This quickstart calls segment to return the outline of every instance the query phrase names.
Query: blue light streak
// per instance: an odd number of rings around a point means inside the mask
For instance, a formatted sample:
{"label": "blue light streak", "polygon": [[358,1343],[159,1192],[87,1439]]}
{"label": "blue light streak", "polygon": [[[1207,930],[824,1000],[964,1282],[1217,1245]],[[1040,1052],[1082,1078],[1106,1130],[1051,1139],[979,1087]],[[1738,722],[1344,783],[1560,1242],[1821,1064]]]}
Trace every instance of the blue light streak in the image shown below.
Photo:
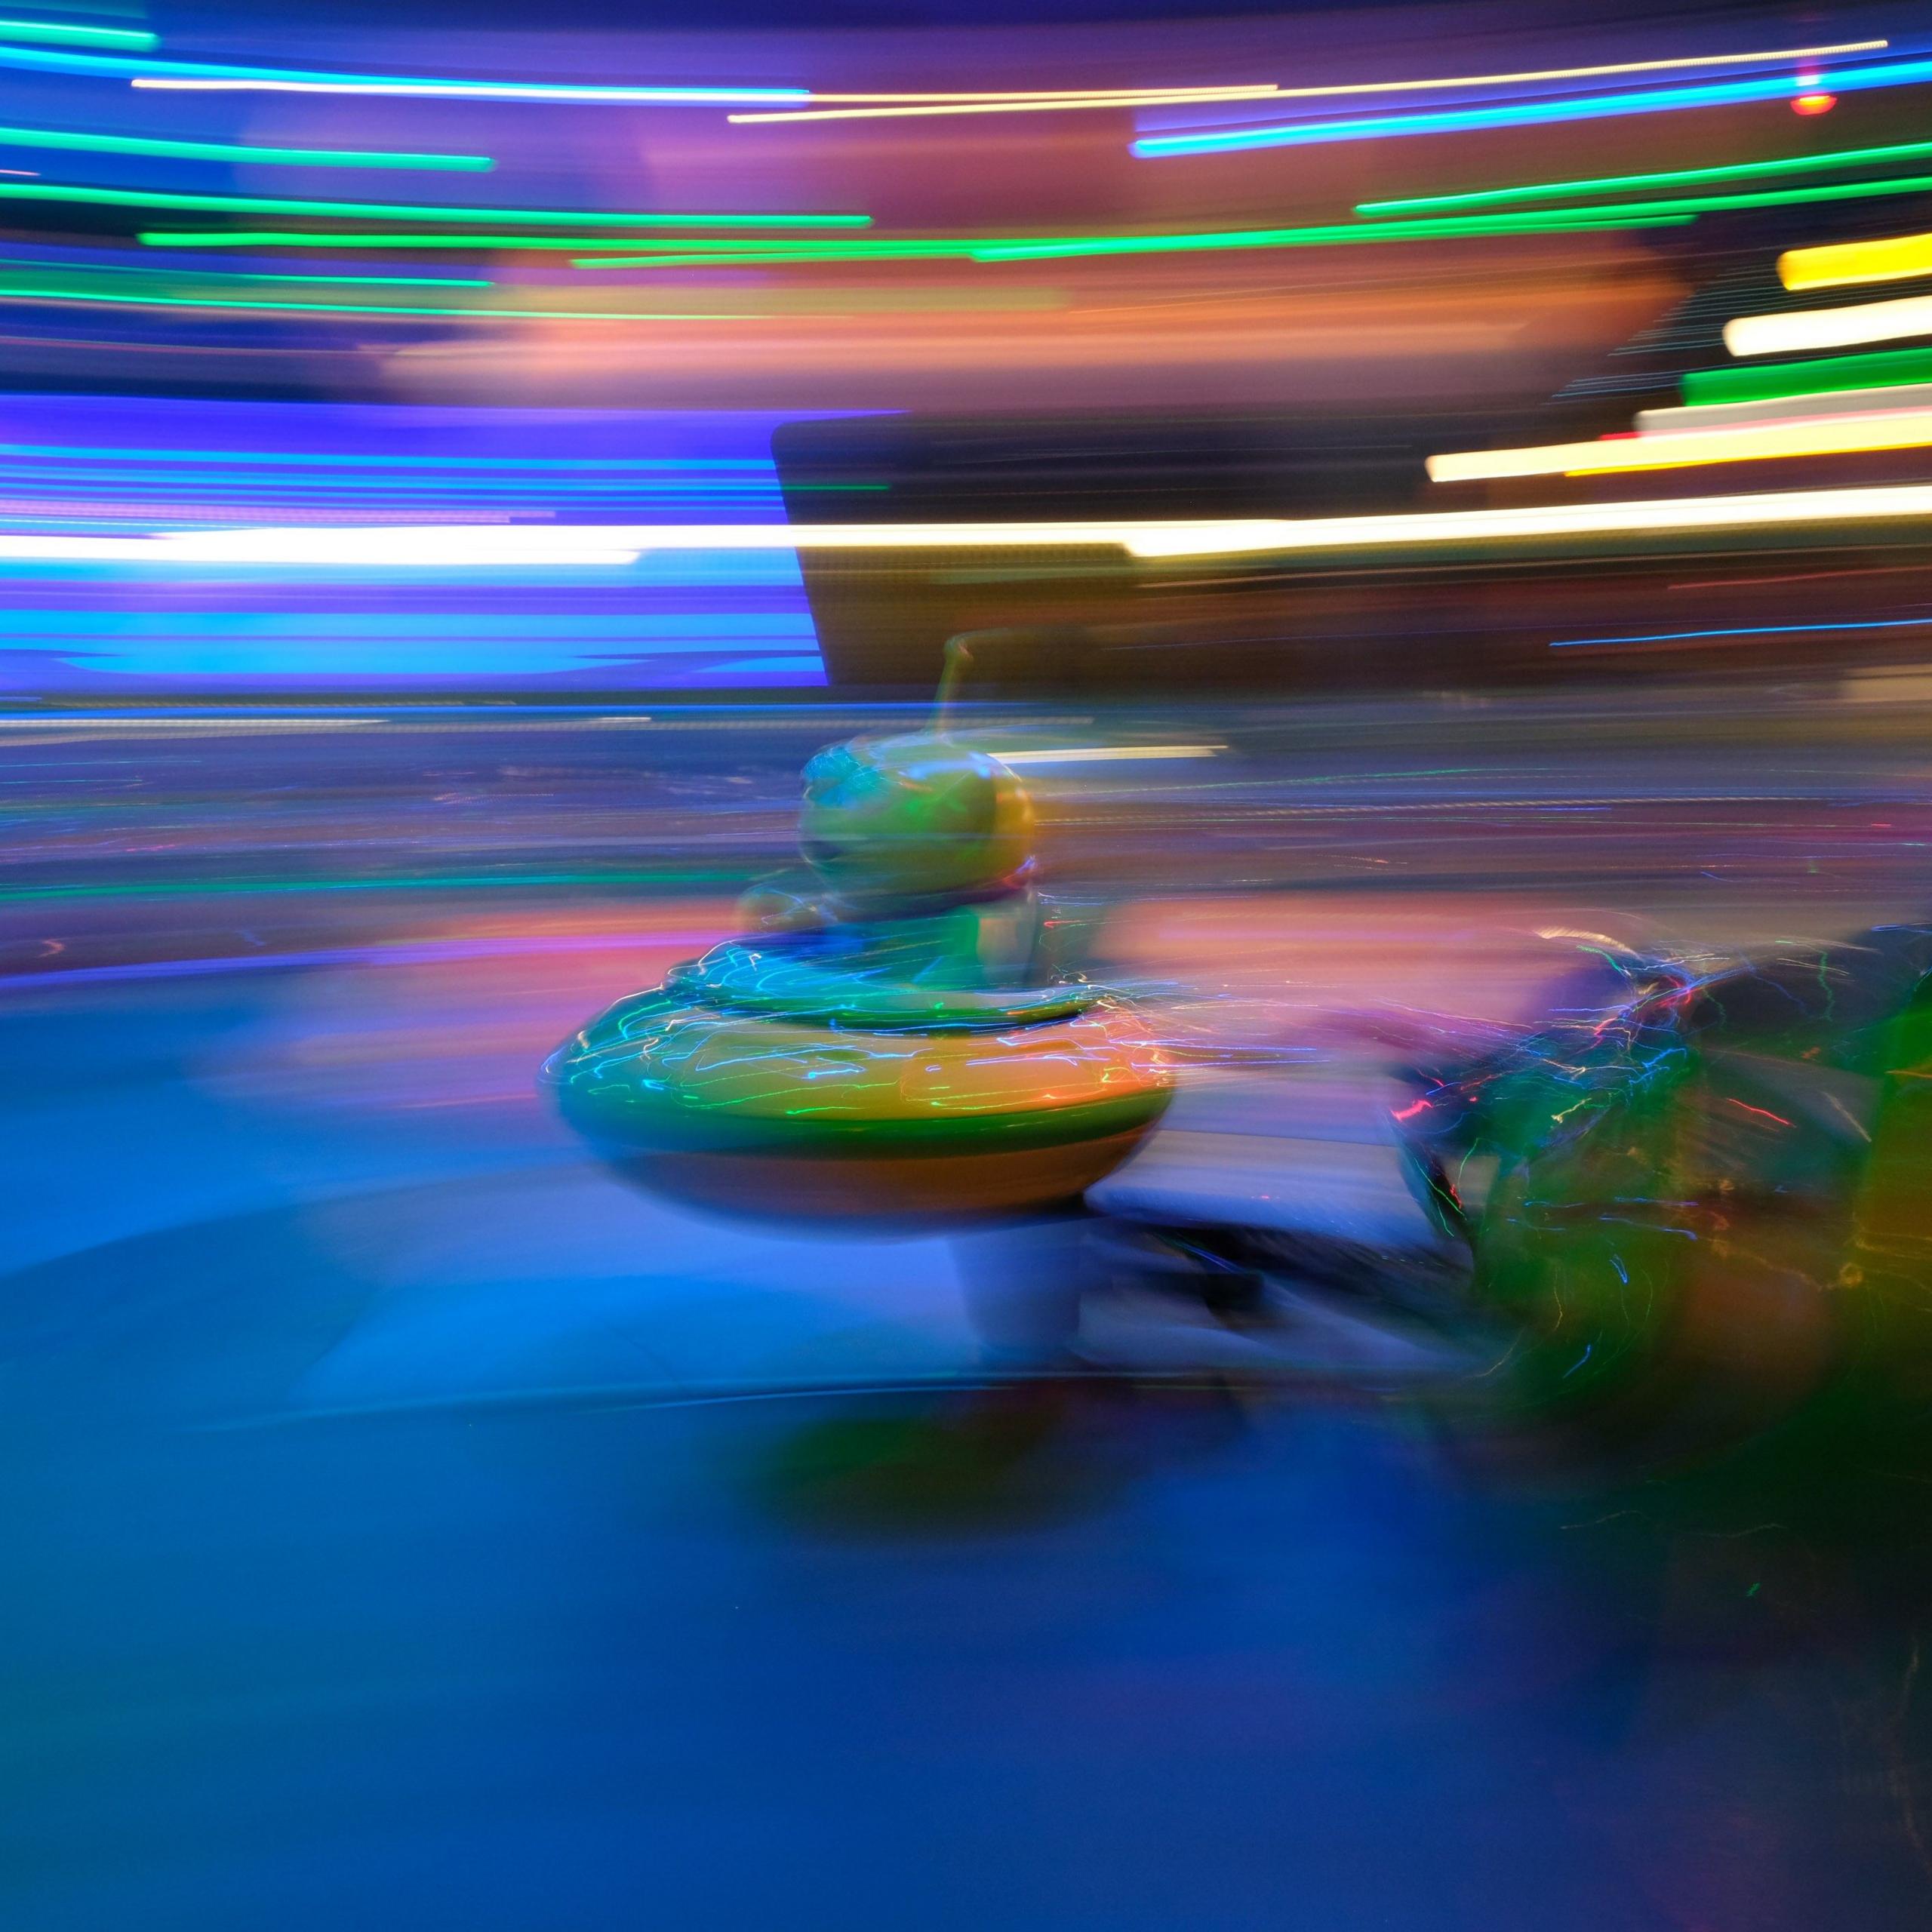
{"label": "blue light streak", "polygon": [[1835,94],[1932,82],[1932,60],[1921,60],[1847,69],[1817,76],[1779,75],[1560,100],[1529,100],[1497,106],[1251,127],[1223,128],[1142,136],[1132,143],[1133,153],[1143,158],[1280,147],[1555,123],[1777,100],[1823,91]]}
{"label": "blue light streak", "polygon": [[343,89],[425,89],[481,97],[579,103],[617,100],[637,104],[798,103],[813,98],[807,88],[733,86],[577,85],[349,73],[75,53],[0,45],[0,66],[127,78],[200,79],[287,84]]}
{"label": "blue light streak", "polygon": [[1551,641],[1552,649],[1691,641],[1708,638],[1762,635],[1807,634],[1829,634],[1841,632],[1921,628],[1932,626],[1932,615],[1906,619],[1723,628],[1619,637],[1598,637]]}

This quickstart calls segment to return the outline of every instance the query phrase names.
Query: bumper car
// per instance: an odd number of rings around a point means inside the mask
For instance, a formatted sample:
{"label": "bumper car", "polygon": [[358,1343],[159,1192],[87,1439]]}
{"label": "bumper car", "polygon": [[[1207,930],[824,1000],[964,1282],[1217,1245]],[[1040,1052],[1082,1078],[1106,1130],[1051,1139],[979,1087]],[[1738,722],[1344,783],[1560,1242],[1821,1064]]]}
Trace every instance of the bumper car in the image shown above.
{"label": "bumper car", "polygon": [[809,1222],[963,1223],[1063,1209],[1134,1152],[1167,1106],[1174,1076],[1128,999],[1085,981],[1060,954],[1063,924],[1030,885],[1033,817],[1023,788],[999,761],[936,733],[852,742],[820,754],[808,766],[800,843],[808,870],[759,887],[744,902],[750,932],[673,970],[660,986],[618,1001],[549,1057],[542,1076],[567,1120],[617,1171],[641,1186],[691,1204],[740,1216]]}

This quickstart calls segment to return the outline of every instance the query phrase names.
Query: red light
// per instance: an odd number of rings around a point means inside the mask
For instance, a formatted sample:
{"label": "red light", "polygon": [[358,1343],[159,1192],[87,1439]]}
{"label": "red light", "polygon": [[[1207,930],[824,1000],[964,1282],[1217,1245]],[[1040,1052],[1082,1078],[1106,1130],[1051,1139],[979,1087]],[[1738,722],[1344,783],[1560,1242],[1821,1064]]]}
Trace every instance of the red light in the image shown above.
{"label": "red light", "polygon": [[1801,115],[1811,116],[1829,112],[1836,104],[1836,97],[1826,93],[1806,94],[1795,98],[1792,103],[1794,112]]}

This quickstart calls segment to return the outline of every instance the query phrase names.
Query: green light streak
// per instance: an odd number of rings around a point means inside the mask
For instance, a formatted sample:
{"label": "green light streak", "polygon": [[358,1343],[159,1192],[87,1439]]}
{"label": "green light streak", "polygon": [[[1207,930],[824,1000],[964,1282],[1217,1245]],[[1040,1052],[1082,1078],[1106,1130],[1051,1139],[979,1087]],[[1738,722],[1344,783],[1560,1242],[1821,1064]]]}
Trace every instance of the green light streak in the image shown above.
{"label": "green light streak", "polygon": [[1779,364],[1745,365],[1689,372],[1682,380],[1685,403],[1693,405],[1775,399],[1872,387],[1887,387],[1932,380],[1932,348],[1875,352]]}
{"label": "green light streak", "polygon": [[1371,217],[1435,209],[1466,208],[1815,171],[1905,160],[1932,155],[1932,140],[1839,151],[1816,155],[1640,174],[1520,185],[1449,194],[1367,202],[1357,205],[1355,213]]}
{"label": "green light streak", "polygon": [[162,208],[229,214],[293,214],[343,219],[458,222],[523,222],[543,226],[573,225],[595,228],[734,227],[841,229],[869,227],[872,218],[865,214],[632,213],[413,205],[98,188],[48,183],[0,183],[0,199],[82,203],[103,206]]}
{"label": "green light streak", "polygon": [[1681,197],[1648,202],[1605,204],[1591,209],[1574,211],[1580,216],[1586,213],[1607,220],[1638,218],[1672,211],[1687,215],[1737,209],[1776,207],[1923,192],[1932,189],[1932,175],[1880,180],[1736,194]]}
{"label": "green light streak", "polygon": [[0,146],[26,147],[260,165],[383,168],[472,172],[489,171],[495,162],[488,156],[396,152],[299,149],[91,134],[70,131],[0,126]]}
{"label": "green light streak", "polygon": [[1692,217],[1675,214],[1609,219],[1590,211],[1398,223],[1355,223],[1284,229],[1109,236],[1103,235],[922,241],[869,241],[829,245],[735,241],[675,254],[577,257],[572,265],[585,268],[780,266],[836,262],[955,258],[992,262],[1088,257],[1324,246],[1484,236],[1595,232],[1601,229],[1683,225]]}
{"label": "green light streak", "polygon": [[1087,238],[983,246],[974,250],[975,260],[1008,260],[1088,256],[1353,245],[1360,243],[1588,232],[1613,228],[1678,225],[1690,218],[1661,204],[1654,208],[1627,211],[1594,210],[1509,216],[1454,217],[1442,220],[1338,225],[1295,229]]}
{"label": "green light streak", "polygon": [[67,44],[146,51],[158,46],[158,36],[151,32],[51,22],[40,22],[0,19],[0,42]]}

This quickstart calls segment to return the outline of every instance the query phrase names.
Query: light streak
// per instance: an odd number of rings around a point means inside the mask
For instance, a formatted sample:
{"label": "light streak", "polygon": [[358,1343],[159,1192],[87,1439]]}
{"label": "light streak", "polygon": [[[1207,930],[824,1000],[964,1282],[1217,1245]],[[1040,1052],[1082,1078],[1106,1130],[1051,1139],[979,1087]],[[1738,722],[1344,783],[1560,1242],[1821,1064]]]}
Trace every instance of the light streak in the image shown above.
{"label": "light streak", "polygon": [[[137,238],[145,246],[203,251],[221,248],[307,248],[340,253],[347,249],[465,250],[472,251],[577,251],[617,245],[619,240],[642,241],[648,238],[580,235],[512,235],[433,232],[367,232],[334,230],[248,231],[226,229],[207,231],[142,231]],[[664,245],[690,248],[697,243],[681,235],[661,238]],[[746,246],[769,245],[746,242]]]}
{"label": "light streak", "polygon": [[158,45],[158,36],[149,31],[96,26],[61,22],[0,19],[0,42],[69,43],[121,48],[135,51],[149,51]]}
{"label": "light streak", "polygon": [[174,285],[204,279],[233,281],[452,288],[489,288],[497,285],[488,278],[460,276],[349,274],[319,272],[254,271],[224,268],[196,269],[189,273],[166,265],[89,263],[81,268],[35,259],[0,256],[0,269],[54,274],[109,274],[169,278]]}
{"label": "light streak", "polygon": [[429,205],[111,189],[44,183],[0,183],[0,199],[73,202],[119,207],[157,207],[226,213],[279,214],[341,219],[454,222],[525,222],[540,226],[572,225],[591,228],[764,228],[840,230],[869,227],[872,217],[854,214],[626,212]]}
{"label": "light streak", "polygon": [[804,88],[569,85],[347,76],[284,77],[268,70],[237,69],[229,72],[138,73],[130,78],[131,87],[146,90],[203,92],[261,92],[379,97],[481,99],[577,104],[685,105],[712,106],[734,103],[803,102],[812,97]]}
{"label": "light streak", "polygon": [[1727,324],[1723,332],[1724,345],[1734,356],[1744,357],[1792,353],[1932,334],[1932,297],[1917,297],[1806,312],[1738,318]]}
{"label": "light streak", "polygon": [[[1553,124],[1789,98],[1808,91],[1804,78],[1788,75],[1549,101],[1529,101],[1357,118],[1210,129],[1143,136],[1133,143],[1133,152],[1143,157],[1238,151],[1440,133]],[[1838,93],[1921,84],[1932,78],[1932,60],[1921,60],[1844,69],[1830,78]]]}
{"label": "light streak", "polygon": [[0,66],[125,79],[134,88],[196,91],[260,91],[582,103],[712,106],[780,104],[810,101],[810,90],[798,87],[685,85],[590,86],[340,73],[226,63],[143,58],[14,44],[25,36],[0,32]]}
{"label": "light streak", "polygon": [[1826,154],[1638,174],[1581,178],[1357,204],[1355,213],[1370,216],[1487,206],[1586,196],[1590,195],[1807,173],[1897,162],[1932,154],[1932,140],[1838,151]]}
{"label": "light streak", "polygon": [[246,295],[169,295],[51,285],[0,283],[0,301],[219,310],[279,312],[480,321],[521,320],[612,323],[734,321],[764,319],[767,312],[751,310],[620,312],[584,309],[514,308],[491,306],[460,306],[407,303],[385,304],[297,300]]}
{"label": "light streak", "polygon": [[1404,547],[1439,543],[1518,540],[1558,537],[1643,534],[1932,516],[1932,485],[1906,485],[1604,503],[1287,520],[1256,519],[1152,528],[1126,542],[1132,555],[1152,559],[1355,547]]}
{"label": "light streak", "polygon": [[702,254],[680,242],[678,254],[579,257],[574,265],[589,268],[775,265],[872,260],[963,258],[989,262],[1102,256],[1355,245],[1420,240],[1586,232],[1629,227],[1683,225],[1689,215],[1602,220],[1595,213],[1552,212],[1497,217],[1474,217],[1428,222],[1336,224],[1296,228],[1134,235],[934,239],[869,238],[829,246],[815,242],[703,242]]}
{"label": "light streak", "polygon": [[1794,363],[1690,371],[1683,377],[1682,388],[1685,401],[1693,406],[1814,395],[1868,387],[1884,387],[1932,380],[1932,349],[1888,351]]}
{"label": "light streak", "polygon": [[849,552],[964,549],[1118,549],[1147,561],[1351,549],[1932,518],[1932,486],[1913,485],[1509,509],[1319,518],[934,524],[457,525],[245,528],[110,537],[0,534],[0,558],[31,561],[109,561],[125,563],[420,568],[626,561],[648,552]]}
{"label": "light streak", "polygon": [[[1690,196],[1680,196],[1637,202],[1609,202],[1566,211],[1580,216],[1588,214],[1604,220],[1669,211],[1682,211],[1687,215],[1751,208],[1777,207],[1921,193],[1932,189],[1932,174],[1780,189]],[[1566,211],[1522,211],[1516,218],[1527,220],[1537,214],[1554,214]]]}
{"label": "light streak", "polygon": [[1721,628],[1620,637],[1598,637],[1552,640],[1551,649],[1700,641],[1715,638],[1777,635],[1829,635],[1842,632],[1927,628],[1932,626],[1932,615],[1915,618]]}
{"label": "light streak", "polygon": [[1303,228],[1135,235],[1053,238],[977,244],[971,251],[974,259],[987,261],[1362,244],[1372,242],[1586,232],[1627,227],[1682,225],[1693,217],[1672,212],[1634,214],[1592,210],[1530,214],[1494,217],[1472,217],[1426,222],[1341,224]]}
{"label": "light streak", "polygon": [[1915,235],[1886,239],[1815,247],[1787,251],[1779,257],[1777,269],[1786,288],[1798,291],[1932,275],[1932,235]]}
{"label": "light streak", "polygon": [[1227,749],[1223,743],[1203,743],[1158,745],[1111,746],[1004,751],[994,754],[1008,766],[1036,766],[1094,762],[1192,760],[1216,756]]}
{"label": "light streak", "polygon": [[[1605,217],[1595,211],[1550,211],[1515,215],[1410,223],[1346,223],[1289,229],[1152,235],[923,238],[861,236],[844,241],[757,236],[571,236],[291,230],[141,231],[137,238],[146,246],[182,249],[248,248],[466,250],[476,252],[574,251],[574,266],[586,269],[762,266],[884,260],[1048,259],[1063,256],[1122,254],[1391,242],[1405,240],[1589,232],[1687,225],[1690,214]],[[585,253],[619,247],[625,241],[653,245],[651,254]],[[632,224],[641,227],[656,217],[638,217]]]}
{"label": "light streak", "polygon": [[[1216,88],[1022,91],[997,94],[865,96],[812,94],[813,106],[801,110],[733,114],[729,118],[736,122],[769,122],[964,112],[1026,111],[1060,106],[1150,106],[1211,99],[1274,98],[1284,100],[1438,91],[1821,58],[1833,55],[1884,51],[1889,42],[1877,40],[1703,57],[1694,57],[1444,78],[1286,88],[1272,84]],[[817,103],[848,100],[894,103],[857,110],[820,108]]]}
{"label": "light streak", "polygon": [[[727,118],[740,125],[847,121],[1100,110],[1128,111],[1162,106],[1203,104],[1281,97],[1281,90],[1266,84],[1244,88],[1103,91],[1082,94],[916,100],[890,105],[826,107],[732,112]],[[837,97],[814,95],[814,100]]]}
{"label": "light streak", "polygon": [[495,165],[491,158],[481,155],[291,148],[109,135],[72,131],[0,126],[0,146],[21,146],[255,165],[357,168],[474,172],[489,171]]}
{"label": "light streak", "polygon": [[1593,474],[1932,446],[1932,409],[1838,415],[1808,421],[1785,421],[1611,438],[1525,448],[1461,452],[1429,457],[1425,466],[1432,481],[1450,483],[1540,475]]}
{"label": "light streak", "polygon": [[1858,390],[1826,391],[1816,394],[1773,397],[1760,400],[1681,408],[1662,408],[1638,412],[1634,419],[1635,429],[1643,434],[1666,434],[1750,423],[1798,420],[1812,417],[1846,416],[1916,408],[1932,409],[1932,381]]}

